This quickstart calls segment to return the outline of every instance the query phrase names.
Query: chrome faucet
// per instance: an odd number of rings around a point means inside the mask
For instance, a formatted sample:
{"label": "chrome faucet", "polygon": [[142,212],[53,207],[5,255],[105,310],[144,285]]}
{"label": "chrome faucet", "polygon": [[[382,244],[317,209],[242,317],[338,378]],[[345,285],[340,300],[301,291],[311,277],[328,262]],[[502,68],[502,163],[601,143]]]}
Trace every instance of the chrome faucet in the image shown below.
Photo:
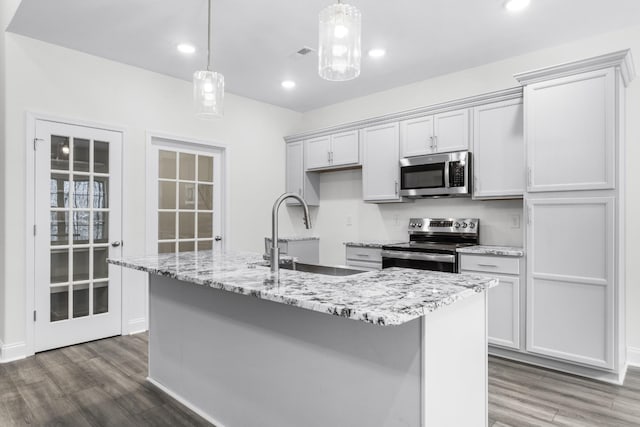
{"label": "chrome faucet", "polygon": [[270,253],[270,267],[272,273],[279,273],[279,258],[278,235],[278,214],[279,208],[283,201],[288,198],[293,198],[298,200],[304,208],[304,222],[307,229],[311,229],[311,225],[308,206],[305,200],[295,193],[284,193],[274,202],[272,213],[272,233]]}

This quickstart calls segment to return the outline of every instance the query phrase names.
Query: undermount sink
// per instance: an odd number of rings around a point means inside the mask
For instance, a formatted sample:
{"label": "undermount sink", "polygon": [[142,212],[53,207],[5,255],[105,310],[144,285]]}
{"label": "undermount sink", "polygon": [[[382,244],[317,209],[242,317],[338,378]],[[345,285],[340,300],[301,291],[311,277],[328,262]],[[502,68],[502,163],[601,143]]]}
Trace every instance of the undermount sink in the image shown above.
{"label": "undermount sink", "polygon": [[331,266],[323,265],[294,262],[292,263],[280,263],[280,269],[292,270],[296,271],[333,276],[347,276],[366,272],[368,270],[362,270],[344,266]]}

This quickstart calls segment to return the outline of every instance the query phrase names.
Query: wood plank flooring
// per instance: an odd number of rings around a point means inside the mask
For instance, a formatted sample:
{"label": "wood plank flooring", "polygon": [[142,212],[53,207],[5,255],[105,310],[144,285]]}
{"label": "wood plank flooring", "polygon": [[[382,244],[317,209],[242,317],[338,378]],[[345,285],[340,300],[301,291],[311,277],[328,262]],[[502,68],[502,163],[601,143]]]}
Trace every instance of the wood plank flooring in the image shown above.
{"label": "wood plank flooring", "polygon": [[[41,353],[24,360],[0,365],[0,426],[211,426],[206,421],[146,382],[147,364],[147,334],[111,338]],[[623,387],[615,386],[492,357],[489,363],[489,425],[495,427],[558,426],[602,427],[640,426],[640,369],[630,369]]]}
{"label": "wood plank flooring", "polygon": [[146,382],[147,368],[147,334],[139,334],[134,336],[116,337],[36,354],[28,359],[0,365],[0,426],[123,426],[211,426],[208,422]]}

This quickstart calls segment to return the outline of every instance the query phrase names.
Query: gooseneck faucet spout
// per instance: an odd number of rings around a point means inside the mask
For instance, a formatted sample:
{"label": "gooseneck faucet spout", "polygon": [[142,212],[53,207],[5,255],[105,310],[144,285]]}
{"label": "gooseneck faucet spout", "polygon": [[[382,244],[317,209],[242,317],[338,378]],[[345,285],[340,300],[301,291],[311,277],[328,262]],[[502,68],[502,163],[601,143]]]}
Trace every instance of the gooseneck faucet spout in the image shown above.
{"label": "gooseneck faucet spout", "polygon": [[272,230],[270,254],[270,267],[272,273],[279,273],[279,258],[278,235],[278,216],[279,208],[283,201],[289,198],[293,198],[299,201],[303,207],[304,211],[304,222],[307,229],[311,229],[311,224],[308,205],[304,199],[295,193],[283,193],[274,203],[272,213]]}

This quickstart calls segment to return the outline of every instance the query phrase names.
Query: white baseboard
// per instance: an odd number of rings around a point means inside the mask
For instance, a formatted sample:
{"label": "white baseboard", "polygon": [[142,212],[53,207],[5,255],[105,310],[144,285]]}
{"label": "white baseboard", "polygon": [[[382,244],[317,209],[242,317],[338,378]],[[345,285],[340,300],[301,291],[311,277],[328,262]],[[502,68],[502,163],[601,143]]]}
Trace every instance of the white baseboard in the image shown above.
{"label": "white baseboard", "polygon": [[24,359],[27,355],[27,346],[25,342],[17,342],[8,344],[4,344],[1,340],[0,342],[0,363],[5,363],[17,360]]}
{"label": "white baseboard", "polygon": [[177,401],[197,414],[203,418],[210,423],[217,427],[225,427],[223,424],[216,420],[206,413],[191,403],[153,379],[147,376],[147,381]]}
{"label": "white baseboard", "polygon": [[627,350],[627,364],[630,366],[636,367],[640,367],[640,348],[632,347],[628,347]]}
{"label": "white baseboard", "polygon": [[135,319],[129,320],[127,325],[128,327],[127,334],[131,335],[139,333],[146,332],[148,329],[147,321],[146,318],[139,318]]}

